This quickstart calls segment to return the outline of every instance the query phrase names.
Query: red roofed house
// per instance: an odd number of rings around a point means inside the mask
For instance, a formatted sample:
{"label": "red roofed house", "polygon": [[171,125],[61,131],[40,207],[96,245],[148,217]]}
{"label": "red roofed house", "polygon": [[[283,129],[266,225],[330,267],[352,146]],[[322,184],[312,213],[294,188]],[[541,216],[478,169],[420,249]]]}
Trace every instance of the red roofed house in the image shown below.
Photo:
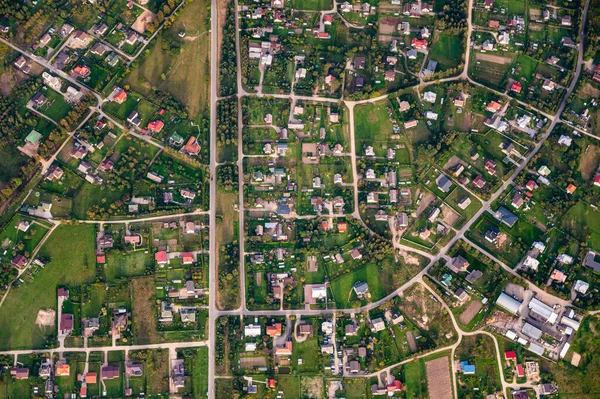
{"label": "red roofed house", "polygon": [[94,372],[88,372],[85,376],[85,382],[89,384],[93,384],[97,383],[97,374]]}
{"label": "red roofed house", "polygon": [[569,184],[566,189],[567,193],[572,194],[574,193],[577,187],[575,185],[571,184]]}
{"label": "red roofed house", "polygon": [[523,366],[520,364],[518,364],[516,368],[517,372],[517,377],[521,378],[526,376],[525,375],[525,374]]}
{"label": "red roofed house", "polygon": [[267,387],[270,388],[275,388],[276,384],[275,379],[272,378],[267,381]]}
{"label": "red roofed house", "polygon": [[282,332],[282,323],[275,323],[274,325],[270,325],[266,327],[266,334],[273,338],[276,337],[281,336]]}
{"label": "red roofed house", "polygon": [[387,387],[387,391],[390,392],[394,392],[402,390],[402,385],[401,381],[397,380],[394,380],[393,383],[389,384]]}
{"label": "red roofed house", "polygon": [[346,233],[347,231],[347,223],[345,222],[339,222],[337,226],[338,228],[338,232],[341,233]]}
{"label": "red roofed house", "polygon": [[90,76],[91,72],[90,68],[88,66],[84,65],[80,66],[76,66],[73,70],[73,74],[77,76],[78,77],[85,78],[89,76]]}
{"label": "red roofed house", "polygon": [[126,244],[140,244],[141,242],[141,236],[137,234],[133,234],[135,235],[126,235],[124,238]]}
{"label": "red roofed house", "polygon": [[511,361],[515,361],[517,360],[517,356],[515,351],[506,351],[505,354],[505,360]]}
{"label": "red roofed house", "polygon": [[385,80],[388,81],[394,81],[396,76],[395,71],[391,70],[389,70],[385,72]]}
{"label": "red roofed house", "polygon": [[526,184],[526,188],[531,191],[538,188],[538,186],[536,182],[532,180],[529,180]]}
{"label": "red roofed house", "polygon": [[124,90],[120,89],[118,89],[119,91],[113,97],[113,101],[114,101],[119,104],[121,104],[127,100],[127,94]]}
{"label": "red roofed house", "polygon": [[157,133],[161,131],[164,126],[164,122],[160,120],[155,120],[157,121],[150,122],[148,125],[148,130],[154,133]]}
{"label": "red roofed house", "polygon": [[182,260],[182,264],[187,265],[187,264],[191,264],[194,262],[194,258],[192,253],[190,252],[183,252],[181,256]]}
{"label": "red roofed house", "polygon": [[86,398],[87,396],[87,386],[82,386],[80,387],[79,396],[82,398]]}
{"label": "red roofed house", "polygon": [[59,328],[62,335],[67,335],[73,330],[74,320],[74,316],[71,314],[62,314],[61,316]]}
{"label": "red roofed house", "polygon": [[55,375],[58,376],[69,376],[70,374],[70,366],[68,363],[64,362],[60,362],[56,364]]}
{"label": "red roofed house", "polygon": [[520,82],[516,81],[515,81],[511,84],[510,89],[510,90],[517,93],[521,93],[522,89],[522,86]]}
{"label": "red roofed house", "polygon": [[187,143],[184,148],[185,151],[189,154],[193,155],[197,155],[201,148],[199,144],[194,136],[193,136],[191,137],[190,137]]}
{"label": "red roofed house", "polygon": [[486,109],[487,111],[495,113],[496,112],[501,108],[501,105],[498,103],[494,101],[492,101],[487,105]]}
{"label": "red roofed house", "polygon": [[416,48],[417,49],[423,49],[427,48],[427,40],[421,39],[413,38],[411,43],[412,47]]}
{"label": "red roofed house", "polygon": [[106,258],[104,253],[97,253],[97,257],[96,259],[98,264],[104,264],[106,262]]}
{"label": "red roofed house", "polygon": [[486,183],[485,179],[483,179],[481,175],[477,175],[477,176],[473,181],[473,185],[478,188],[482,188],[484,187]]}
{"label": "red roofed house", "polygon": [[593,76],[593,80],[597,82],[600,82],[600,64],[598,64],[595,69],[594,72]]}
{"label": "red roofed house", "polygon": [[292,354],[292,340],[287,340],[284,346],[275,348],[275,355],[278,356],[291,356]]}
{"label": "red roofed house", "polygon": [[19,254],[17,254],[13,259],[11,262],[11,264],[17,267],[22,267],[26,265],[27,264],[27,260],[23,255]]}
{"label": "red roofed house", "polygon": [[168,257],[166,251],[160,251],[155,254],[155,258],[156,262],[160,265],[164,265],[164,264],[168,263]]}
{"label": "red roofed house", "polygon": [[333,21],[333,15],[329,14],[324,16],[323,21],[324,25],[331,25]]}
{"label": "red roofed house", "polygon": [[315,34],[315,38],[322,39],[330,39],[330,34],[326,32],[316,32]]}
{"label": "red roofed house", "polygon": [[600,187],[600,175],[596,175],[594,178],[594,185]]}

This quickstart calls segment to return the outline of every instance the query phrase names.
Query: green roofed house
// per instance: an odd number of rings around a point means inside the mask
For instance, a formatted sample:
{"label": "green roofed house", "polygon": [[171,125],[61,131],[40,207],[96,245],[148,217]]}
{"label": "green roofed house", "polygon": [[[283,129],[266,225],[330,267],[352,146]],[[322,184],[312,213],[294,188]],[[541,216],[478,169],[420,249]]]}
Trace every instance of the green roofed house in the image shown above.
{"label": "green roofed house", "polygon": [[171,145],[175,145],[179,146],[183,144],[184,140],[184,138],[176,132],[174,132],[169,138],[169,144]]}
{"label": "green roofed house", "polygon": [[40,139],[43,137],[42,134],[41,134],[35,130],[32,130],[27,136],[25,139],[26,142],[36,145],[37,144],[39,144]]}

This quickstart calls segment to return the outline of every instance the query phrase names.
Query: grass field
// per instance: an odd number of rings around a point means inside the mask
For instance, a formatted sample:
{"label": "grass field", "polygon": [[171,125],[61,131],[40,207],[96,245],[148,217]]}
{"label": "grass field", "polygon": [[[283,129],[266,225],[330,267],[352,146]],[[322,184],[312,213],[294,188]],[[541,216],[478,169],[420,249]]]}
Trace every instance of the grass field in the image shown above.
{"label": "grass field", "polygon": [[39,310],[50,308],[57,309],[56,289],[59,284],[80,284],[93,282],[95,275],[95,254],[94,225],[65,225],[59,227],[55,230],[41,249],[40,254],[51,259],[31,283],[26,283],[19,288],[11,291],[0,309],[0,325],[4,326],[0,330],[0,347],[4,350],[20,348],[38,348],[43,346],[50,331],[45,331],[34,325]]}
{"label": "grass field", "polygon": [[584,238],[585,229],[589,230],[589,239],[588,243],[593,250],[600,251],[600,212],[592,208],[588,205],[582,202],[579,202],[566,213],[563,222],[563,226],[577,234],[580,238]]}
{"label": "grass field", "polygon": [[[126,80],[133,89],[143,94],[147,94],[154,88],[168,92],[189,107],[189,114],[193,117],[207,109],[210,83],[209,78],[209,64],[210,42],[208,32],[207,20],[209,4],[206,0],[197,0],[187,4],[173,25],[157,36],[156,44],[142,63],[139,68],[133,70]],[[163,45],[168,47],[171,41],[180,47],[180,53],[175,55],[162,47]],[[185,38],[181,39],[178,35],[181,30],[186,32]]]}
{"label": "grass field", "polygon": [[387,107],[390,105],[386,100],[382,102],[365,104],[358,107],[354,110],[355,128],[356,140],[387,140],[392,133],[392,124],[388,115]]}
{"label": "grass field", "polygon": [[445,70],[455,68],[460,64],[461,60],[460,58],[463,53],[461,50],[462,48],[462,41],[460,37],[442,33],[432,46],[430,52],[430,59],[438,62],[438,70]]}

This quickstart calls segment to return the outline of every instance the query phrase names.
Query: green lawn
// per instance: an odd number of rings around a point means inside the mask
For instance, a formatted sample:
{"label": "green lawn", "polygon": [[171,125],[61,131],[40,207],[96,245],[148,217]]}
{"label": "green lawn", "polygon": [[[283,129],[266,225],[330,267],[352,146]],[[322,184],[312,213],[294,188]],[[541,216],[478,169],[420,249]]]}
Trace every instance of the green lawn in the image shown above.
{"label": "green lawn", "polygon": [[195,358],[193,371],[192,374],[193,380],[194,396],[198,398],[203,397],[207,395],[208,387],[208,347],[200,347]]}
{"label": "green lawn", "polygon": [[95,278],[95,243],[94,236],[95,230],[93,225],[65,225],[57,228],[49,238],[40,251],[40,255],[49,257],[51,259],[32,282],[24,284],[20,288],[11,290],[0,310],[0,325],[4,326],[0,331],[0,346],[2,350],[25,348],[29,349],[43,347],[47,336],[54,333],[54,330],[42,329],[34,324],[39,310],[50,308],[56,309],[57,304],[56,291],[58,285],[91,283]]}
{"label": "green lawn", "polygon": [[462,48],[463,42],[460,37],[443,33],[440,34],[438,39],[431,47],[429,59],[434,60],[438,62],[438,70],[445,70],[457,67],[461,61],[461,56],[463,53]]}
{"label": "green lawn", "polygon": [[125,253],[118,251],[111,251],[108,255],[105,270],[107,280],[113,280],[128,276],[139,276],[144,274],[147,267],[152,265],[153,261],[152,255],[142,250],[129,253]]}
{"label": "green lawn", "polygon": [[64,118],[72,108],[64,99],[64,97],[59,93],[51,89],[47,89],[44,94],[48,99],[47,103],[38,110],[56,122],[58,122]]}
{"label": "green lawn", "polygon": [[[320,368],[319,364],[320,350],[317,337],[313,336],[302,342],[294,342],[293,349],[292,366],[296,368],[297,372],[301,373],[304,372],[318,372]],[[302,364],[298,366],[298,359],[302,359]]]}
{"label": "green lawn", "polygon": [[352,271],[332,281],[331,285],[336,303],[340,308],[346,308],[356,297],[352,290],[354,284],[360,281],[368,283],[372,301],[376,300],[384,296],[383,288],[380,283],[379,268],[376,264],[370,263],[370,264]]}

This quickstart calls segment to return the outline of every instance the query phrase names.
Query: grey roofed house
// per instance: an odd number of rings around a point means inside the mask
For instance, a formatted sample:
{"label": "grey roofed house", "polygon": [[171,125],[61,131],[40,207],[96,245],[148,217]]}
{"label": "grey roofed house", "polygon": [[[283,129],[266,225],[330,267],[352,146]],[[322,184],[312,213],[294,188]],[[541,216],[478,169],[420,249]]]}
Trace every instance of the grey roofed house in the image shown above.
{"label": "grey roofed house", "polygon": [[543,318],[548,322],[554,324],[558,318],[558,314],[554,312],[554,308],[553,308],[546,304],[536,298],[532,298],[532,299],[529,303],[528,308],[529,306],[530,311],[538,315]]}
{"label": "grey roofed house", "polygon": [[538,328],[526,322],[523,326],[521,330],[522,333],[532,338],[537,340],[541,338],[542,334],[542,331]]}
{"label": "grey roofed house", "polygon": [[358,361],[354,360],[352,361],[350,361],[348,365],[349,372],[355,374],[359,372],[360,370],[360,364]]}
{"label": "grey roofed house", "polygon": [[55,58],[53,62],[53,66],[58,69],[63,70],[66,66],[71,60],[70,56],[67,51],[63,50],[61,50]]}
{"label": "grey roofed house", "polygon": [[106,52],[106,47],[100,42],[98,42],[94,44],[94,45],[91,49],[91,53],[96,55],[101,56]]}
{"label": "grey roofed house", "polygon": [[367,283],[366,282],[362,282],[358,281],[353,287],[353,289],[357,295],[359,297],[364,295],[368,293],[369,292],[369,288]]}
{"label": "grey roofed house", "polygon": [[600,273],[600,262],[599,262],[595,260],[596,254],[596,253],[590,250],[587,254],[584,260],[584,266],[586,266],[590,268],[596,272]]}
{"label": "grey roofed house", "polygon": [[481,271],[477,270],[473,270],[466,278],[467,282],[471,283],[472,284],[476,282],[483,274]]}
{"label": "grey roofed house", "polygon": [[502,206],[495,212],[494,216],[495,218],[510,227],[513,227],[516,222],[518,221],[518,217],[507,209]]}
{"label": "grey roofed house", "polygon": [[345,326],[345,335],[348,336],[356,336],[359,328],[357,324],[353,323]]}
{"label": "grey roofed house", "polygon": [[522,303],[508,295],[502,292],[496,301],[496,304],[506,310],[515,315],[518,314],[521,304]]}
{"label": "grey roofed house", "polygon": [[429,60],[427,67],[427,69],[433,73],[436,71],[437,67],[437,61],[433,60]]}
{"label": "grey roofed house", "polygon": [[105,60],[109,66],[113,67],[116,66],[119,61],[119,59],[116,53],[112,52],[107,56]]}
{"label": "grey roofed house", "polygon": [[448,193],[452,185],[452,181],[447,177],[445,175],[441,174],[436,180],[437,186],[440,190],[446,193]]}
{"label": "grey roofed house", "polygon": [[461,301],[464,301],[468,296],[467,292],[461,287],[460,287],[453,292],[454,296]]}
{"label": "grey roofed house", "polygon": [[355,79],[355,84],[356,88],[362,88],[364,85],[364,78],[360,76],[357,76]]}
{"label": "grey roofed house", "polygon": [[353,62],[354,68],[359,69],[363,69],[365,68],[366,60],[365,56],[359,55],[357,56],[355,56]]}
{"label": "grey roofed house", "polygon": [[277,209],[277,213],[280,215],[289,215],[291,210],[290,209],[289,205],[285,204],[279,204]]}

